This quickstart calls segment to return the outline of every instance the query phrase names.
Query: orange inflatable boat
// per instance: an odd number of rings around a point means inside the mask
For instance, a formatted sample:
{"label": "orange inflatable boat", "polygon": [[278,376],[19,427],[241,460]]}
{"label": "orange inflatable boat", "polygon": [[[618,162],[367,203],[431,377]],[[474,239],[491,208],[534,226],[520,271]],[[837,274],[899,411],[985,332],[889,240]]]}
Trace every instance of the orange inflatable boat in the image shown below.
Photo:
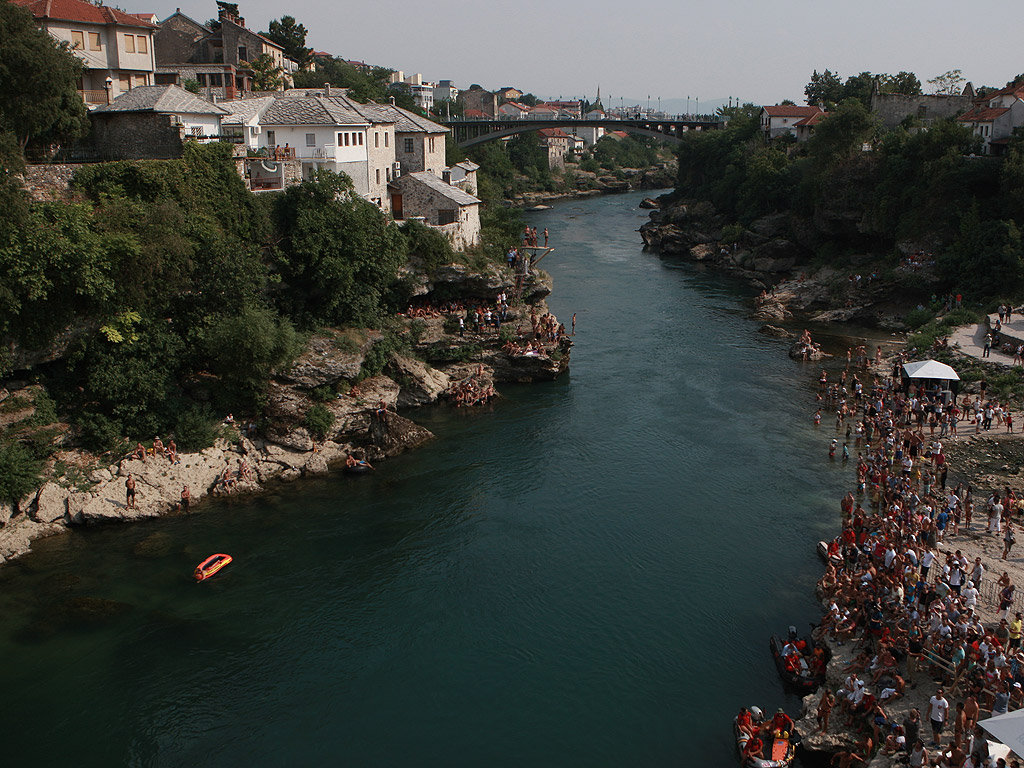
{"label": "orange inflatable boat", "polygon": [[197,566],[194,572],[194,576],[197,581],[202,581],[210,578],[232,562],[232,558],[230,555],[219,553],[210,556]]}

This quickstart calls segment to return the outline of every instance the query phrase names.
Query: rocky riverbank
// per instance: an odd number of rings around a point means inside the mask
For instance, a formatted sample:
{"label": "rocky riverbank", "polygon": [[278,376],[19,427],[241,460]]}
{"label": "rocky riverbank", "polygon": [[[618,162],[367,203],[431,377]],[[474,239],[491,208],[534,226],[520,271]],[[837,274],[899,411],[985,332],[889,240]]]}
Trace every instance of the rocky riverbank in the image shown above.
{"label": "rocky riverbank", "polygon": [[[936,281],[932,269],[891,268],[891,252],[881,253],[867,250],[828,261],[842,266],[823,266],[815,256],[832,243],[829,239],[843,234],[827,221],[810,221],[787,212],[760,217],[746,226],[729,222],[710,202],[685,200],[671,194],[658,198],[658,208],[650,212],[650,219],[639,230],[645,245],[653,251],[684,258],[702,267],[738,277],[767,292],[758,303],[756,317],[770,324],[796,317],[811,322],[850,322],[892,330],[905,330],[902,313],[933,292]],[[919,252],[921,245],[909,241],[898,243],[898,250],[907,254]]]}
{"label": "rocky riverbank", "polygon": [[566,173],[571,173],[572,178],[566,181],[574,188],[557,192],[535,191],[523,193],[512,198],[509,202],[514,206],[527,208],[560,200],[583,198],[606,194],[614,194],[638,190],[656,190],[670,188],[676,183],[677,167],[675,162],[663,163],[651,168],[623,168],[614,173],[584,171],[572,166],[567,166]]}
{"label": "rocky riverbank", "polygon": [[[472,381],[474,391],[486,391],[496,383],[550,380],[568,370],[571,339],[534,339],[532,318],[548,313],[544,299],[552,289],[549,275],[534,269],[522,288],[523,303],[511,307],[500,334],[493,328],[475,330],[470,322],[460,334],[457,317],[472,305],[492,305],[498,293],[513,294],[515,283],[509,271],[492,265],[478,270],[452,263],[429,277],[408,272],[418,312],[397,317],[386,332],[370,329],[327,329],[310,337],[302,354],[285,370],[276,372],[270,384],[263,413],[224,426],[215,444],[196,453],[181,453],[176,464],[163,456],[150,456],[147,460],[93,455],[69,446],[74,437],[68,424],[37,425],[36,410],[40,388],[12,382],[0,389],[0,426],[17,429],[19,424],[35,424],[33,434],[61,445],[47,465],[45,484],[15,504],[0,503],[0,564],[27,552],[33,540],[67,531],[76,526],[139,520],[178,512],[182,487],[188,485],[194,503],[211,494],[257,492],[270,483],[329,472],[332,465],[354,452],[375,462],[429,442],[433,435],[406,417],[410,409],[454,399],[455,385]],[[310,431],[307,416],[316,405],[327,411],[330,423],[318,437]],[[136,506],[126,505],[125,480],[130,472],[137,481]],[[432,310],[434,298],[442,296],[453,311]],[[530,355],[519,352],[514,343],[535,341]],[[366,376],[371,361],[381,373]],[[243,461],[248,470],[247,477],[240,471]]]}

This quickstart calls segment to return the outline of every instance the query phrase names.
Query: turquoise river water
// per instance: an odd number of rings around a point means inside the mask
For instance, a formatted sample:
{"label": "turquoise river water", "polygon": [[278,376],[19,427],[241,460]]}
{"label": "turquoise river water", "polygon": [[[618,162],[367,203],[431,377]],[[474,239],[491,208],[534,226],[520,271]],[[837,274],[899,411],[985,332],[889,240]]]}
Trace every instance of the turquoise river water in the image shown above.
{"label": "turquoise river water", "polygon": [[[326,478],[283,486],[258,498],[201,504],[193,516],[77,532],[38,543],[32,554],[0,570],[0,625],[5,763],[14,766],[630,766],[737,765],[729,720],[741,704],[798,711],[798,699],[784,694],[767,650],[768,634],[816,619],[811,588],[820,571],[813,542],[838,528],[838,501],[850,472],[826,461],[827,436],[812,429],[814,372],[787,358],[785,343],[758,334],[741,287],[643,251],[636,230],[646,217],[638,193],[563,203],[530,217],[533,226],[550,229],[556,250],[544,263],[556,282],[549,306],[567,323],[578,313],[571,374],[553,383],[501,387],[505,397],[481,412],[439,407],[412,414],[438,437],[420,450],[381,464],[372,476]],[[191,568],[212,552],[230,552],[236,562],[208,583],[192,583]]]}

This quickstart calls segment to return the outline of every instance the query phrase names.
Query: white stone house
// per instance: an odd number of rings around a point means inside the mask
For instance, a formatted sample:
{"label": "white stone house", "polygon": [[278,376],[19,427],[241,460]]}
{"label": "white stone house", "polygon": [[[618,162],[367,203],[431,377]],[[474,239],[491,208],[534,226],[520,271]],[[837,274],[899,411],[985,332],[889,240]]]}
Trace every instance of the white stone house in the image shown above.
{"label": "white stone house", "polygon": [[114,98],[136,87],[153,85],[155,68],[153,34],[157,26],[136,15],[126,13],[115,8],[78,0],[12,0],[13,4],[28,10],[39,25],[57,40],[68,43],[86,66],[77,91],[88,106],[107,104]]}
{"label": "white stone house", "polygon": [[772,139],[785,134],[797,135],[797,123],[807,118],[825,113],[821,107],[814,106],[776,105],[763,107],[761,112],[760,121],[761,128],[766,137]]}
{"label": "white stone house", "polygon": [[1015,128],[1024,126],[1024,83],[1002,89],[975,100],[974,106],[956,120],[972,130],[974,134],[983,140],[983,154],[1001,155],[1006,149]]}
{"label": "white stone house", "polygon": [[521,119],[530,116],[530,108],[524,105],[514,101],[509,101],[502,104],[498,107],[499,118],[504,119]]}
{"label": "white stone house", "polygon": [[402,175],[390,184],[392,213],[396,220],[418,219],[445,234],[455,250],[462,250],[480,243],[479,199],[465,191],[447,183],[430,172],[422,171]]}
{"label": "white stone house", "polygon": [[475,195],[477,188],[477,172],[481,166],[469,160],[454,164],[443,173],[442,178],[445,182],[464,190],[470,194]]}

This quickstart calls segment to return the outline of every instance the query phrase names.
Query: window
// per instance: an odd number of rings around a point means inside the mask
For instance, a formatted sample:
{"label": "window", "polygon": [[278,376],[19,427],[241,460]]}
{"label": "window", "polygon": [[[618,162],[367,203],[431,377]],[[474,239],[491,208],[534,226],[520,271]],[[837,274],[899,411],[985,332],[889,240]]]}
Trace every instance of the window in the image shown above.
{"label": "window", "polygon": [[364,134],[358,132],[357,136],[358,140],[358,145],[363,147],[364,143]]}
{"label": "window", "polygon": [[374,147],[377,148],[379,147],[379,132],[375,131],[374,136]]}
{"label": "window", "polygon": [[350,143],[350,134],[345,132],[344,137],[344,145],[349,147]]}
{"label": "window", "polygon": [[148,53],[148,47],[147,38],[144,36],[137,36],[137,52],[143,54]]}
{"label": "window", "polygon": [[100,33],[90,32],[89,35],[89,50],[94,51],[101,51],[101,42]]}
{"label": "window", "polygon": [[202,126],[191,126],[190,131],[191,135],[195,137],[202,137]]}
{"label": "window", "polygon": [[343,134],[339,132],[337,135],[337,145],[340,146],[343,144]]}
{"label": "window", "polygon": [[407,154],[412,154],[414,151],[414,140],[410,138],[406,138],[404,141],[404,152]]}
{"label": "window", "polygon": [[84,39],[84,32],[80,31],[72,31],[71,36],[72,48],[75,49],[84,50],[85,46]]}
{"label": "window", "polygon": [[451,209],[443,209],[438,211],[438,224],[441,225],[456,223],[458,219],[457,214],[457,210]]}
{"label": "window", "polygon": [[119,76],[119,90],[121,93],[129,91],[131,88],[131,80],[130,76],[121,75],[123,76]]}
{"label": "window", "polygon": [[378,167],[375,172],[376,184],[380,184],[381,179],[380,178],[380,170]]}
{"label": "window", "polygon": [[385,178],[387,182],[391,182],[391,172],[390,168],[385,168]]}
{"label": "window", "polygon": [[384,134],[384,146],[387,147],[389,146],[389,135],[386,131]]}
{"label": "window", "polygon": [[125,52],[130,53],[136,53],[135,44],[135,35],[124,35],[124,44]]}
{"label": "window", "polygon": [[268,130],[266,133],[266,138],[268,146],[276,146],[276,136],[274,130]]}
{"label": "window", "polygon": [[247,62],[249,61],[247,52],[247,48],[244,46],[238,46],[238,59],[241,63],[242,61]]}
{"label": "window", "polygon": [[431,137],[428,139],[429,147],[429,152],[433,153],[435,150],[435,138]]}
{"label": "window", "polygon": [[314,147],[316,144],[316,137],[315,133],[306,133],[305,136],[305,143],[307,147]]}

